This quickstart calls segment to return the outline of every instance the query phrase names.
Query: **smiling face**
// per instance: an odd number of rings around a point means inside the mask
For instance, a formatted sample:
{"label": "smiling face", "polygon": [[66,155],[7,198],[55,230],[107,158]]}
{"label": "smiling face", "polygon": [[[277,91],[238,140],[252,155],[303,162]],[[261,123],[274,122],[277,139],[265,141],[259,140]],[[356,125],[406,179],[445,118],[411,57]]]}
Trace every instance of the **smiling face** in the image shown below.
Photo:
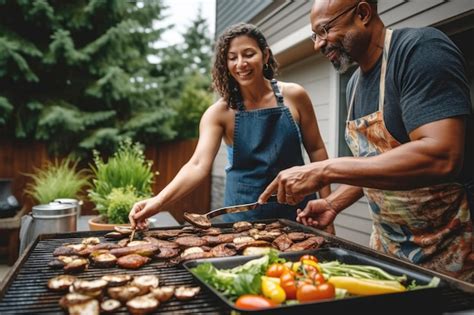
{"label": "smiling face", "polygon": [[[364,42],[358,29],[355,16],[358,9],[357,2],[339,1],[315,1],[314,5],[311,12],[311,24],[313,32],[318,34],[325,33],[327,38],[317,37],[314,43],[314,49],[324,54],[330,61],[338,72],[343,73],[349,69],[354,63],[364,44]],[[320,31],[324,26],[324,32]]]}
{"label": "smiling face", "polygon": [[263,80],[263,70],[264,64],[266,64],[268,60],[268,51],[262,52],[256,40],[246,35],[242,35],[232,39],[230,43],[227,55],[227,67],[230,74],[237,82],[241,86],[246,86],[254,83],[256,79]]}

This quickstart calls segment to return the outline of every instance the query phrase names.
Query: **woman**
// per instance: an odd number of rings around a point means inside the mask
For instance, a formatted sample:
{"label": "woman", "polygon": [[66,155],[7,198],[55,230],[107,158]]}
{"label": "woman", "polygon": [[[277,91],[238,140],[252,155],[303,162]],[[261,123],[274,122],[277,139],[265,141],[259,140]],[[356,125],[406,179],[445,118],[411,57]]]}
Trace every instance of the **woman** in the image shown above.
{"label": "woman", "polygon": [[[301,150],[302,142],[311,161],[327,160],[327,152],[319,132],[313,108],[309,97],[305,90],[298,84],[279,82],[272,79],[277,69],[277,63],[263,35],[255,26],[248,24],[237,24],[226,29],[217,41],[212,74],[214,87],[221,97],[218,101],[208,108],[201,119],[199,140],[193,156],[181,169],[173,180],[157,196],[135,203],[129,217],[133,227],[145,228],[145,219],[157,213],[167,205],[181,198],[196,188],[211,171],[212,164],[223,139],[227,146],[229,165],[226,169],[225,205],[231,205],[255,202],[262,191],[281,170],[304,163]],[[226,215],[222,220],[228,222],[280,217],[296,219],[296,207],[287,205],[267,205],[256,211]],[[323,198],[330,193],[328,186],[319,191]],[[297,206],[304,207],[306,200]]]}

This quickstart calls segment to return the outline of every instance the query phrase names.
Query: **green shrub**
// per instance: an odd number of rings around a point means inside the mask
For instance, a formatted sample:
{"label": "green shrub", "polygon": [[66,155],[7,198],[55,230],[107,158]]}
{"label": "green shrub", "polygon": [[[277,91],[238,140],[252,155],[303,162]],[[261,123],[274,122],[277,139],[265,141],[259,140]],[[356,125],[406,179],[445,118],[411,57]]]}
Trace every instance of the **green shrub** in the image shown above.
{"label": "green shrub", "polygon": [[110,196],[114,188],[122,188],[121,192],[127,195],[133,193],[136,198],[141,199],[151,196],[152,192],[153,174],[151,167],[153,162],[145,160],[144,152],[139,143],[132,143],[131,139],[127,138],[119,144],[117,151],[109,158],[107,162],[104,162],[97,151],[94,151],[94,165],[91,166],[94,176],[92,183],[92,188],[87,192],[90,199],[95,205],[95,207],[100,214],[107,219],[109,223],[118,224],[119,222],[114,221],[108,217],[110,202]]}
{"label": "green shrub", "polygon": [[80,193],[82,189],[89,186],[89,180],[90,176],[85,168],[76,172],[78,160],[72,160],[71,158],[67,158],[59,162],[56,158],[53,162],[47,161],[43,167],[34,169],[34,174],[25,174],[32,178],[32,182],[28,184],[25,191],[27,195],[31,196],[34,200],[40,204],[45,204],[60,198],[71,198],[78,199]]}
{"label": "green shrub", "polygon": [[108,222],[116,224],[124,224],[129,222],[128,217],[130,210],[135,202],[139,201],[141,198],[137,196],[135,190],[131,185],[127,187],[113,188],[111,192],[107,197],[108,205],[107,214]]}

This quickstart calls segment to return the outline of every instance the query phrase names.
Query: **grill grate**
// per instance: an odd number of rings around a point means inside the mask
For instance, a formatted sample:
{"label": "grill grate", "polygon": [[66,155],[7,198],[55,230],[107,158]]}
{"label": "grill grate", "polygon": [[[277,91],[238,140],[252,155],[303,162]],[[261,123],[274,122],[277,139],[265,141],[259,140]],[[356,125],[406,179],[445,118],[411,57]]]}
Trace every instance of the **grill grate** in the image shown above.
{"label": "grill grate", "polygon": [[[14,268],[13,274],[0,292],[0,314],[41,314],[64,313],[57,302],[65,294],[50,291],[46,286],[47,281],[55,276],[63,274],[62,270],[50,269],[47,265],[52,259],[54,249],[65,243],[80,243],[84,237],[96,236],[100,237],[102,242],[107,241],[101,237],[105,232],[80,232],[52,235],[42,235],[19,261]],[[117,267],[105,269],[92,267],[86,271],[77,275],[80,279],[96,279],[107,273],[118,273],[134,275],[157,274],[160,280],[160,285],[199,285],[190,274],[182,267],[172,266],[164,262],[153,261],[138,270],[125,270]],[[160,305],[157,311],[161,314],[230,314],[229,308],[203,288],[199,294],[191,300],[183,302],[173,299]],[[323,235],[326,239],[326,246],[339,247],[359,252],[403,265],[408,268],[415,268],[419,271],[430,272],[423,269],[375,252],[356,244],[318,231],[287,220],[281,220],[294,231],[303,231]],[[444,311],[454,311],[470,309],[474,308],[474,294],[465,292],[448,285],[441,290]],[[224,233],[232,231],[228,224],[220,225]],[[121,307],[117,314],[128,314],[126,307]]]}

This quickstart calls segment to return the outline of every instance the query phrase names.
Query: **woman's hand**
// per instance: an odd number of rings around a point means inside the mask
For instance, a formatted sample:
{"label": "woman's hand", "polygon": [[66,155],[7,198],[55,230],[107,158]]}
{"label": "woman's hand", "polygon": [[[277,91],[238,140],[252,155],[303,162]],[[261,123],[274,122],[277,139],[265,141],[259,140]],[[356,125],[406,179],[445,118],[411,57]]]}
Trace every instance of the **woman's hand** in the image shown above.
{"label": "woman's hand", "polygon": [[129,219],[132,228],[145,229],[148,227],[148,223],[147,218],[159,212],[160,202],[154,197],[152,198],[144,199],[134,204],[129,214]]}

